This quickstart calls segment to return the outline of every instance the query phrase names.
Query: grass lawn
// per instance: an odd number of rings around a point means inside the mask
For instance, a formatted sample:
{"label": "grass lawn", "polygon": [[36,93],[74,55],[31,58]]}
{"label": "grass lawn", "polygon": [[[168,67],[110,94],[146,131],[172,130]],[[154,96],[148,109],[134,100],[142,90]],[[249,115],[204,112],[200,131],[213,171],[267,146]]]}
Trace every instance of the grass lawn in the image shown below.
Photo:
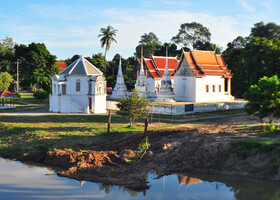
{"label": "grass lawn", "polygon": [[44,100],[37,100],[33,97],[33,93],[20,93],[21,97],[15,101],[16,106],[17,107],[13,108],[0,109],[0,113],[4,113],[19,112],[26,112],[38,110],[45,108],[48,108],[49,104],[49,100],[48,99]]}
{"label": "grass lawn", "polygon": [[37,100],[33,97],[33,93],[20,93],[21,97],[21,98],[18,99],[18,101],[29,104],[41,104],[45,106],[48,106],[49,102],[49,100],[48,99],[42,100]]}
{"label": "grass lawn", "polygon": [[[135,132],[144,131],[144,125],[140,122],[132,128],[128,127],[129,123],[126,119],[118,116],[112,116],[111,133],[107,134],[107,124],[108,116],[86,115],[51,115],[47,116],[38,116],[22,117],[0,116],[0,155],[8,155],[25,150],[30,150],[34,149],[41,150],[47,150],[56,148],[63,149],[76,149],[81,148],[86,149],[92,147],[96,144],[99,144],[108,141],[121,134],[129,132],[130,133]],[[173,125],[164,125],[160,127],[149,127],[149,130],[162,129],[172,126]]]}

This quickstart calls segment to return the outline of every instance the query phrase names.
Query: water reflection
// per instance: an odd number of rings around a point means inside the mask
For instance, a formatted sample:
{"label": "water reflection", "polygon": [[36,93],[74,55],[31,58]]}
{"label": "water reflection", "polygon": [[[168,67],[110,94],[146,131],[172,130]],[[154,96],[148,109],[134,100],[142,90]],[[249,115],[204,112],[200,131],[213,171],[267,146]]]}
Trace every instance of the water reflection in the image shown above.
{"label": "water reflection", "polygon": [[266,181],[245,178],[224,176],[217,176],[201,174],[193,174],[181,173],[158,178],[154,174],[147,177],[151,188],[146,191],[134,191],[123,187],[93,183],[85,181],[76,181],[71,179],[59,177],[54,173],[54,169],[49,167],[43,166],[32,165],[28,163],[24,164],[20,162],[7,160],[0,158],[0,199],[50,199],[112,199],[116,200],[121,199],[180,199],[199,200],[203,199],[207,200],[226,199],[248,200],[253,199],[269,199],[273,200],[280,199],[280,186],[278,182]]}

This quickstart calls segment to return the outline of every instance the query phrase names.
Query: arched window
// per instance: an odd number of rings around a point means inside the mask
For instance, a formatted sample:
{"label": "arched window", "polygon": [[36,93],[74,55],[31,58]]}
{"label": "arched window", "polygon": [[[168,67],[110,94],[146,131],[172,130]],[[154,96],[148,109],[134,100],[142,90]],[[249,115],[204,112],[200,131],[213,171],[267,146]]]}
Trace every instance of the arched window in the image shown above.
{"label": "arched window", "polygon": [[99,86],[99,95],[103,94],[102,93],[102,86]]}
{"label": "arched window", "polygon": [[88,94],[92,94],[92,83],[90,81],[88,84]]}
{"label": "arched window", "polygon": [[56,84],[53,84],[53,93],[56,94]]}
{"label": "arched window", "polygon": [[76,81],[76,90],[77,92],[80,91],[80,80],[78,78]]}

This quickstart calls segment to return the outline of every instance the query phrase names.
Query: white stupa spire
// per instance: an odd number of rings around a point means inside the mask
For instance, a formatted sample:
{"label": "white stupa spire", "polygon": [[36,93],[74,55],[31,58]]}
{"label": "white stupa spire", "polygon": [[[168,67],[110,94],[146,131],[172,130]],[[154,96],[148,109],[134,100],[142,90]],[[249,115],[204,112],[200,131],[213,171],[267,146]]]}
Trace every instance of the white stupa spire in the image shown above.
{"label": "white stupa spire", "polygon": [[143,43],[141,46],[141,57],[140,66],[140,70],[139,75],[142,74],[144,75],[144,71],[143,62]]}
{"label": "white stupa spire", "polygon": [[125,84],[123,75],[122,70],[121,61],[121,57],[120,55],[119,66],[116,82],[114,89],[112,92],[112,96],[111,94],[110,98],[115,99],[120,99],[127,96],[127,89]]}
{"label": "white stupa spire", "polygon": [[168,101],[169,102],[174,101],[175,94],[174,94],[172,86],[172,83],[168,68],[168,47],[166,47],[166,60],[165,71],[162,78],[161,83],[161,85],[159,91],[158,98],[155,100],[159,102],[164,102]]}
{"label": "white stupa spire", "polygon": [[135,85],[135,89],[138,90],[139,90],[139,96],[143,97],[147,97],[147,89],[148,87],[147,78],[144,72],[143,59],[144,59],[143,56],[143,43],[142,41],[141,50],[141,57],[139,73],[137,77],[136,83]]}
{"label": "white stupa spire", "polygon": [[165,69],[164,76],[169,76],[168,63],[168,49],[166,46],[166,62]]}

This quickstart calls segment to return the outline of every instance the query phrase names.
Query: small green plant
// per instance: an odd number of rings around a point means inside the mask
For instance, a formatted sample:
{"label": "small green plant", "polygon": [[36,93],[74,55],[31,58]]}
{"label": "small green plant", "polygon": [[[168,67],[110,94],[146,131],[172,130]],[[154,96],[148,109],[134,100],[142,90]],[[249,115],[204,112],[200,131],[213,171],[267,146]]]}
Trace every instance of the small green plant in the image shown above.
{"label": "small green plant", "polygon": [[266,132],[274,132],[276,129],[275,123],[273,122],[269,123],[266,123],[264,130]]}
{"label": "small green plant", "polygon": [[149,108],[149,102],[145,100],[147,99],[144,97],[140,97],[139,95],[139,91],[137,90],[133,90],[131,94],[127,97],[122,98],[118,104],[117,103],[117,107],[120,109],[117,111],[117,115],[120,115],[125,117],[129,119],[130,123],[130,127],[132,127],[135,120],[136,120],[139,118],[144,118],[148,116],[150,111]]}
{"label": "small green plant", "polygon": [[17,100],[21,98],[21,94],[17,92],[15,93],[17,96]]}
{"label": "small green plant", "polygon": [[35,97],[38,101],[39,100],[47,99],[49,94],[48,93],[48,92],[42,89],[38,89],[37,91],[33,92],[34,99]]}
{"label": "small green plant", "polygon": [[150,147],[151,145],[148,140],[148,137],[145,137],[141,142],[138,147],[138,149],[135,156],[135,159],[140,159],[144,156],[146,152]]}

